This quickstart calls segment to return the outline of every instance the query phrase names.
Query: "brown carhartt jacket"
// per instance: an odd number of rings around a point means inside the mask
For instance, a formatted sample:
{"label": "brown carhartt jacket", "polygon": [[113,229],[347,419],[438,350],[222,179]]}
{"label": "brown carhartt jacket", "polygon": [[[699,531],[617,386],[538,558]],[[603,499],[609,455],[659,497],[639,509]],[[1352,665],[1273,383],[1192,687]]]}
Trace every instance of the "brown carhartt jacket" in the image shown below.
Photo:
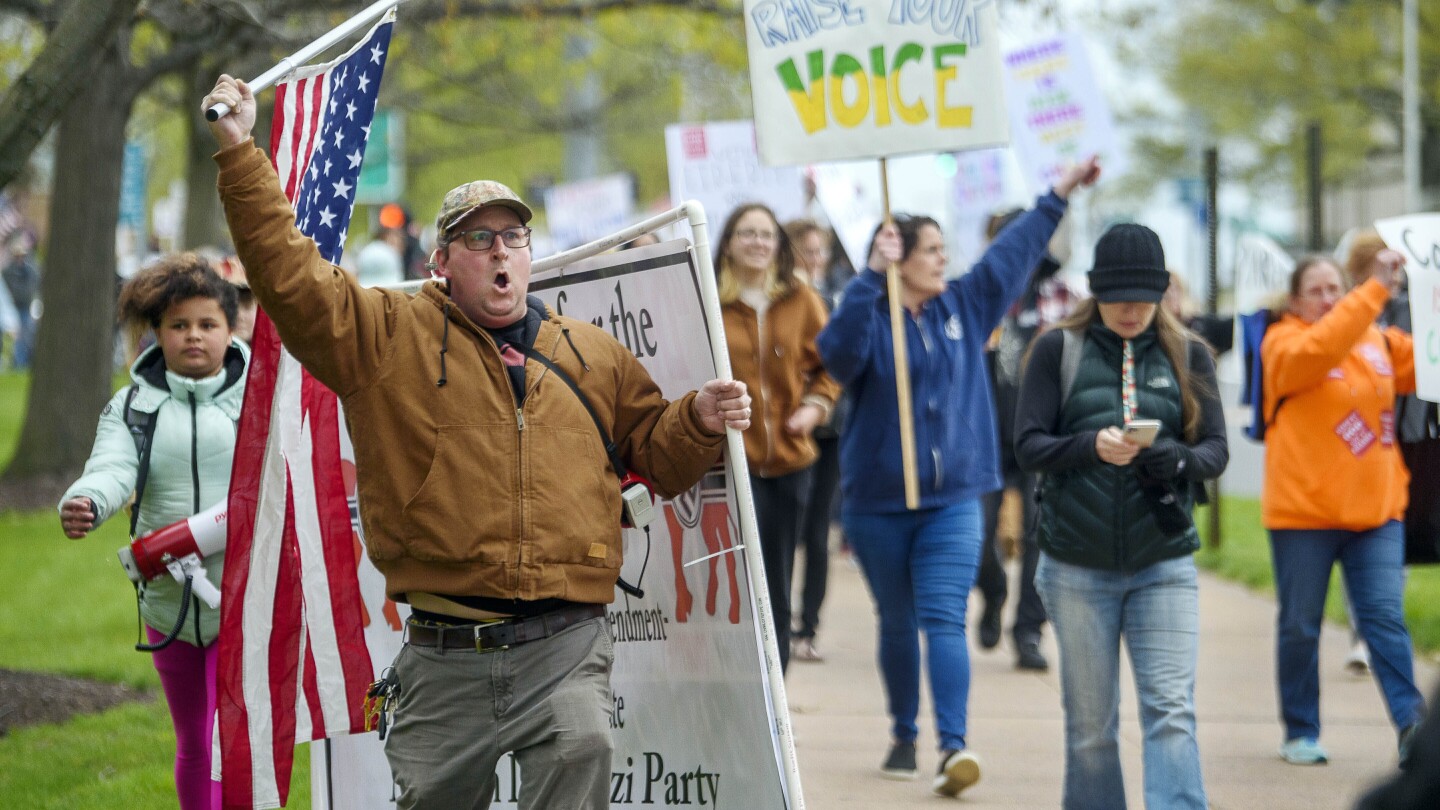
{"label": "brown carhartt jacket", "polygon": [[765,477],[777,477],[803,469],[815,462],[818,452],[812,437],[790,435],[783,425],[807,396],[815,396],[832,405],[840,395],[840,386],[824,369],[814,340],[828,319],[822,299],[807,285],[796,283],[789,292],[769,305],[764,320],[763,334],[754,308],[739,300],[723,305],[722,312],[733,377],[746,383],[752,399],[752,423],[743,435],[750,472]]}
{"label": "brown carhartt jacket", "polygon": [[[359,502],[369,556],[386,580],[387,595],[403,602],[408,591],[539,601],[551,597],[586,603],[611,603],[622,560],[621,493],[595,426],[572,390],[540,364],[527,361],[524,407],[518,407],[495,341],[451,304],[444,285],[430,281],[415,295],[362,287],[351,275],[321,259],[313,241],[294,228],[294,213],[265,154],[250,141],[217,153],[219,190],[235,245],[257,298],[294,357],[341,398],[355,448]],[[547,313],[533,345],[574,378],[613,437],[624,463],[668,497],[690,488],[719,457],[724,436],[708,434],[693,414],[693,392],[668,404],[636,357],[606,333],[586,322]]]}

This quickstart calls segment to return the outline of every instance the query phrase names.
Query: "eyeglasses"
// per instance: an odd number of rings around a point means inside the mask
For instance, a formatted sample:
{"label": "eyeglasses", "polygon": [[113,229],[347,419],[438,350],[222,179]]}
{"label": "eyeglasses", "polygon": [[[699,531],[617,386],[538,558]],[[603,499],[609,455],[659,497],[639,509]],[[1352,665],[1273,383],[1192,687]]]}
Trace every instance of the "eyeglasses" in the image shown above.
{"label": "eyeglasses", "polygon": [[498,231],[481,229],[463,232],[458,235],[466,248],[471,251],[485,251],[491,249],[498,236],[506,247],[514,249],[524,248],[530,244],[532,230],[528,227],[517,227]]}
{"label": "eyeglasses", "polygon": [[775,241],[778,237],[777,233],[773,231],[764,231],[752,229],[742,229],[735,231],[734,235],[736,239],[745,240],[756,240],[766,242],[770,242]]}
{"label": "eyeglasses", "polygon": [[1344,290],[1338,286],[1329,286],[1304,290],[1298,293],[1296,297],[1302,299],[1315,300],[1340,299],[1344,294]]}

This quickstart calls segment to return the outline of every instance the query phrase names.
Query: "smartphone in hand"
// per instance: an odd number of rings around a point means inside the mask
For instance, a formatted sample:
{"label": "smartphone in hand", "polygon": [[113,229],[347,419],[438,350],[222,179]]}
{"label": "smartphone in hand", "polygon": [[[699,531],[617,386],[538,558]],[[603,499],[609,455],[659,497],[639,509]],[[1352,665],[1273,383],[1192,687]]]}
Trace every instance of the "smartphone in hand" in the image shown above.
{"label": "smartphone in hand", "polygon": [[1131,442],[1143,448],[1151,446],[1158,435],[1161,424],[1159,420],[1151,419],[1137,419],[1125,423],[1122,429],[1123,435]]}

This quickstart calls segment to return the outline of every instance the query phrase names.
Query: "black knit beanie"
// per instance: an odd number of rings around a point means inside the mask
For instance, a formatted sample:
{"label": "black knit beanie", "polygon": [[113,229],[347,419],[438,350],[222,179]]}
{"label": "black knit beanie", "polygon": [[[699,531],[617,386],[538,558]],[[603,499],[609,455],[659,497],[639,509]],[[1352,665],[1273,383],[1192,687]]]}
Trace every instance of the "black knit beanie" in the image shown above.
{"label": "black knit beanie", "polygon": [[1162,245],[1157,235],[1147,227],[1133,223],[1122,223],[1110,227],[1099,239],[1095,247],[1093,267],[1088,274],[1090,290],[1096,300],[1103,303],[1132,302],[1159,303],[1169,284],[1169,273],[1166,267]]}

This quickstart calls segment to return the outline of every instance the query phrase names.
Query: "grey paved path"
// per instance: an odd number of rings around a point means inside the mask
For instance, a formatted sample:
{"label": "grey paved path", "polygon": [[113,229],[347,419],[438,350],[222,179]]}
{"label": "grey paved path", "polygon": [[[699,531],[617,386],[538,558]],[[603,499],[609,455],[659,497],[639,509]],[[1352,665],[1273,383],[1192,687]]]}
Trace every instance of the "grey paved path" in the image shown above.
{"label": "grey paved path", "polygon": [[[1327,625],[1321,643],[1322,736],[1332,763],[1316,768],[1284,764],[1276,754],[1281,737],[1273,679],[1274,601],[1202,573],[1201,588],[1202,633],[1197,705],[1203,767],[1212,807],[1218,810],[1347,810],[1367,785],[1393,771],[1395,738],[1373,679],[1352,677],[1343,667],[1349,632]],[[878,672],[874,663],[875,625],[870,599],[860,573],[834,554],[819,643],[828,660],[822,663],[791,662],[787,685],[807,808],[934,808],[952,806],[929,792],[928,779],[897,783],[879,778],[878,766],[888,747],[888,726]],[[972,644],[972,686],[969,743],[984,765],[981,782],[961,796],[962,805],[977,808],[1058,808],[1063,768],[1062,718],[1054,648],[1047,634],[1045,650],[1053,666],[1048,674],[1015,671],[1008,639],[995,651],[981,652]],[[1130,808],[1142,808],[1139,729],[1127,664],[1122,692],[1121,745]],[[932,716],[928,703],[922,704],[920,745],[922,778],[936,767]],[[1436,681],[1435,667],[1419,661],[1417,677],[1427,697]]]}

